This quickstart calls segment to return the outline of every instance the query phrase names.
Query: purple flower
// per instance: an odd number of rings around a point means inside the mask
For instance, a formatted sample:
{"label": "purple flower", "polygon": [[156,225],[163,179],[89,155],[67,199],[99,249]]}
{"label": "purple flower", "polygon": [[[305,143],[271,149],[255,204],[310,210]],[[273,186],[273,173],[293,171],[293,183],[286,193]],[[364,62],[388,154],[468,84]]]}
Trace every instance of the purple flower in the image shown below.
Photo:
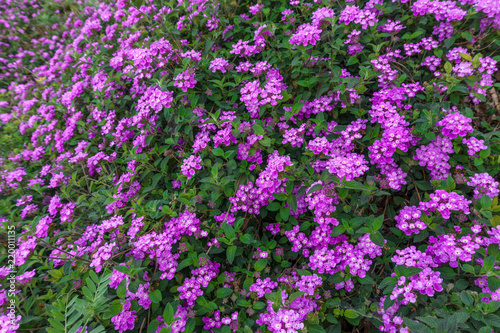
{"label": "purple flower", "polygon": [[182,174],[186,176],[189,179],[193,177],[195,173],[195,170],[200,170],[202,167],[200,163],[202,162],[201,157],[192,155],[191,156],[184,160],[181,169]]}

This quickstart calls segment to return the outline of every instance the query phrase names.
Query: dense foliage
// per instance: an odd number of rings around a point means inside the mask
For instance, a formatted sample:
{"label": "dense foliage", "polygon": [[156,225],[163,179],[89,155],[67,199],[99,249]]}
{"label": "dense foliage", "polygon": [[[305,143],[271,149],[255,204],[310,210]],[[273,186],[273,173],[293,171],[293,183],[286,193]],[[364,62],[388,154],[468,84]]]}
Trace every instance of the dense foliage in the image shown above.
{"label": "dense foliage", "polygon": [[498,181],[500,154],[499,96],[500,0],[435,0],[283,1],[209,0],[184,1],[0,0],[0,224],[2,231],[0,250],[0,331],[67,332],[322,332],[491,332],[500,330],[500,213]]}

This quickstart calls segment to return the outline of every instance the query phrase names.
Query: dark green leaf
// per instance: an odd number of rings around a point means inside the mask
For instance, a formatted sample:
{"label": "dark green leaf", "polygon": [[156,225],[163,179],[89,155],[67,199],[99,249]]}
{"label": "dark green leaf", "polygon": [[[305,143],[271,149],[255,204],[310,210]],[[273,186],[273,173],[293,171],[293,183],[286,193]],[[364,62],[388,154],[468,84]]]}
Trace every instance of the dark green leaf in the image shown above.
{"label": "dark green leaf", "polygon": [[237,248],[236,246],[232,245],[228,247],[226,255],[227,255],[227,258],[230,264],[232,264],[234,260]]}

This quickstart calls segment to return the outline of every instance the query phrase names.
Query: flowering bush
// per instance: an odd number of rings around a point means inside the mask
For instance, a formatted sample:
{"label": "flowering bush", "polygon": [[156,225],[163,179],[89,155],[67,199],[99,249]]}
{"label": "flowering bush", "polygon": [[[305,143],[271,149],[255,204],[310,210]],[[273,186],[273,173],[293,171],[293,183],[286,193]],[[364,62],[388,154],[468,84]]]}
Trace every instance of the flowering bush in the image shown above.
{"label": "flowering bush", "polygon": [[500,207],[498,203],[500,147],[499,98],[500,0],[287,1],[176,1],[148,0],[88,1],[0,0],[0,140],[0,228],[0,331],[79,332],[344,332],[492,332],[500,330]]}

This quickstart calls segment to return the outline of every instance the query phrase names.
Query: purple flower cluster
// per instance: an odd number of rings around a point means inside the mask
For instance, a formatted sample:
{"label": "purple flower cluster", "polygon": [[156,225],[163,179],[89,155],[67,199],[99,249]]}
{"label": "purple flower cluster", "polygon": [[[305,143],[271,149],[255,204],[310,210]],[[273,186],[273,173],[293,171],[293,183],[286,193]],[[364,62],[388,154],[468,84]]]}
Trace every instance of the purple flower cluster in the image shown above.
{"label": "purple flower cluster", "polygon": [[115,325],[114,329],[121,333],[127,330],[130,330],[134,328],[137,315],[135,315],[136,310],[130,310],[131,304],[130,302],[125,302],[123,305],[123,310],[117,315],[111,318],[112,323]]}
{"label": "purple flower cluster", "polygon": [[447,114],[444,118],[436,123],[436,126],[444,127],[441,130],[443,135],[447,136],[451,139],[455,139],[458,136],[464,136],[468,133],[474,132],[471,125],[472,119],[469,118],[463,115],[458,112],[452,113]]}
{"label": "purple flower cluster", "polygon": [[375,13],[369,10],[363,10],[355,5],[350,6],[346,6],[340,15],[339,22],[343,23],[348,26],[352,21],[357,24],[361,24],[362,29],[367,29],[369,25],[371,27],[375,25],[378,21]]}
{"label": "purple flower cluster", "polygon": [[[314,252],[309,258],[309,267],[317,271],[321,274],[325,273],[332,275],[338,272],[343,271],[349,266],[350,274],[361,278],[365,277],[367,272],[370,268],[372,261],[364,256],[374,259],[382,254],[382,248],[371,241],[369,234],[365,234],[364,236],[360,237],[356,246],[350,244],[345,240],[339,240],[337,246],[332,250],[325,246],[317,249]],[[335,284],[336,289],[344,288],[349,291],[353,289],[354,285],[351,278],[340,283]]]}
{"label": "purple flower cluster", "polygon": [[174,79],[174,86],[180,88],[183,92],[187,92],[188,89],[190,89],[194,88],[197,82],[195,78],[195,72],[193,68],[189,68],[179,73]]}
{"label": "purple flower cluster", "polygon": [[450,173],[449,171],[451,167],[449,163],[449,154],[454,152],[452,141],[447,137],[438,137],[426,146],[422,146],[417,149],[414,159],[418,161],[420,166],[426,166],[430,171],[431,179],[446,179]]}
{"label": "purple flower cluster", "polygon": [[250,292],[254,292],[256,293],[258,298],[262,298],[267,293],[271,293],[278,285],[279,284],[273,281],[269,277],[262,280],[261,278],[257,279],[255,283],[250,286],[249,290]]}
{"label": "purple flower cluster", "polygon": [[339,203],[337,194],[335,192],[335,188],[333,183],[323,183],[322,180],[314,183],[309,187],[308,191],[314,187],[320,185],[321,189],[308,194],[305,199],[309,209],[314,213],[314,220],[319,224],[331,224],[334,226],[338,224],[338,222],[332,215],[336,209],[335,205]]}
{"label": "purple flower cluster", "polygon": [[266,75],[266,82],[262,89],[259,80],[246,83],[244,87],[242,87],[240,91],[241,95],[240,99],[245,105],[252,118],[258,118],[260,107],[267,104],[272,105],[277,105],[277,102],[283,98],[282,93],[288,86],[282,82],[283,78],[277,69],[269,69]]}
{"label": "purple flower cluster", "polygon": [[280,178],[280,174],[284,172],[286,167],[292,165],[290,157],[280,156],[277,150],[274,153],[269,156],[268,164],[265,170],[261,172],[258,178],[255,182],[255,186],[251,181],[246,185],[240,185],[234,197],[230,197],[229,200],[233,205],[230,211],[235,212],[240,210],[251,213],[255,213],[259,211],[261,207],[268,204],[274,193],[283,193],[285,190],[283,186],[288,178]]}
{"label": "purple flower cluster", "polygon": [[316,294],[316,289],[320,286],[322,285],[322,278],[315,274],[311,274],[313,275],[305,276],[306,275],[301,276],[299,281],[296,282],[294,287],[298,289],[300,291],[306,292],[305,296],[306,295],[312,296]]}
{"label": "purple flower cluster", "polygon": [[469,138],[471,139],[463,138],[462,143],[466,145],[468,149],[468,152],[467,152],[469,156],[474,156],[479,152],[482,150],[485,150],[489,148],[484,144],[484,140],[481,140],[474,137]]}
{"label": "purple flower cluster", "polygon": [[288,332],[293,333],[297,333],[305,327],[304,322],[307,318],[308,314],[316,309],[317,305],[314,301],[304,297],[300,297],[291,302],[287,307],[285,303],[289,296],[282,290],[282,303],[277,311],[273,310],[272,302],[268,300],[267,313],[262,313],[257,321],[257,325],[266,325],[269,330],[274,333]]}
{"label": "purple flower cluster", "polygon": [[200,163],[201,163],[201,157],[192,155],[183,161],[181,168],[181,170],[182,174],[186,176],[189,179],[193,177],[195,173],[195,170],[200,170],[202,167]]}
{"label": "purple flower cluster", "polygon": [[231,329],[236,330],[238,326],[238,312],[234,312],[230,315],[232,316],[221,317],[220,311],[216,310],[214,314],[214,318],[213,319],[209,317],[203,317],[204,327],[204,329],[210,330],[210,332],[213,332],[212,328],[216,327],[217,328],[221,328],[223,324],[224,325],[230,326]]}
{"label": "purple flower cluster", "polygon": [[408,206],[403,208],[395,218],[396,223],[397,221],[396,227],[403,231],[406,235],[410,235],[413,233],[417,234],[421,231],[426,229],[427,225],[420,219],[421,215],[421,211],[417,207],[413,206]]}
{"label": "purple flower cluster", "polygon": [[430,194],[430,201],[424,202],[420,202],[419,209],[428,214],[432,212],[437,210],[441,214],[444,219],[450,219],[451,215],[451,211],[460,211],[467,215],[470,213],[469,206],[472,202],[471,200],[467,200],[464,196],[459,194],[455,192],[447,192],[444,190],[436,190],[435,193]]}
{"label": "purple flower cluster", "polygon": [[309,45],[315,45],[320,39],[320,35],[322,30],[315,25],[310,23],[306,23],[299,26],[295,34],[290,37],[290,44],[295,45],[302,45],[305,47]]}
{"label": "purple flower cluster", "polygon": [[497,181],[487,173],[478,173],[471,177],[469,182],[466,184],[474,188],[474,198],[477,199],[481,198],[482,195],[486,195],[492,198],[499,196],[500,191],[498,188],[500,182]]}
{"label": "purple flower cluster", "polygon": [[209,69],[214,73],[218,70],[219,70],[223,73],[227,72],[226,71],[227,66],[228,68],[229,63],[226,59],[222,58],[217,58],[213,60],[212,60],[210,64]]}
{"label": "purple flower cluster", "polygon": [[216,277],[219,270],[220,264],[213,262],[209,260],[205,260],[205,261],[201,267],[191,271],[193,276],[190,278],[186,278],[183,283],[184,284],[177,288],[180,293],[180,298],[185,299],[187,304],[188,308],[192,308],[195,305],[197,297],[203,295],[202,287],[206,288],[211,280]]}

